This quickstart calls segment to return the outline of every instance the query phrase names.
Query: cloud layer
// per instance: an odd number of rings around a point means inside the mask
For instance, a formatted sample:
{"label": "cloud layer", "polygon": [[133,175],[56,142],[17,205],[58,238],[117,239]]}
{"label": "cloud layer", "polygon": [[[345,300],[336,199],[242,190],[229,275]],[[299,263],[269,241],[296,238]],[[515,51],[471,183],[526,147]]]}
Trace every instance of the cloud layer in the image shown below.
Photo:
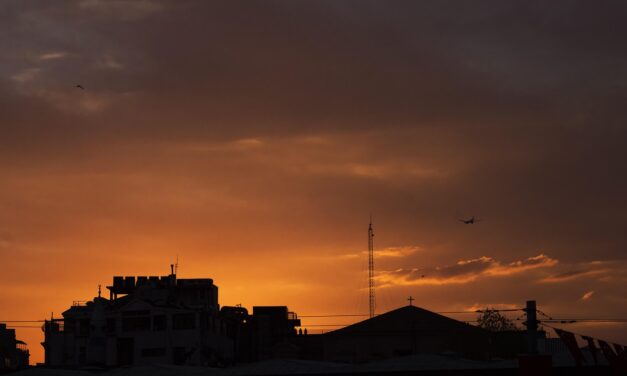
{"label": "cloud layer", "polygon": [[[0,285],[6,293],[0,299],[6,317],[32,319],[63,311],[71,301],[88,298],[113,275],[167,273],[169,263],[179,255],[182,276],[213,277],[220,287],[221,304],[286,304],[299,313],[366,312],[367,225],[370,212],[374,215],[376,268],[382,288],[377,297],[377,312],[399,307],[411,294],[423,308],[460,311],[476,304],[515,306],[536,298],[544,311],[626,315],[624,237],[627,182],[627,113],[623,110],[627,94],[626,3],[616,2],[487,0],[469,3],[445,0],[413,2],[347,1],[290,2],[85,0],[72,2],[29,2],[9,0],[0,2],[0,252],[5,263]],[[30,343],[34,360],[41,361],[40,333],[23,331],[18,334]],[[456,219],[473,214],[485,220],[466,226]],[[604,335],[627,338],[627,330],[615,330]],[[71,274],[50,267],[52,261]],[[596,291],[586,302],[581,295]]]}
{"label": "cloud layer", "polygon": [[422,269],[399,269],[392,271],[381,271],[376,275],[381,287],[385,287],[397,285],[429,285],[462,284],[472,282],[479,278],[492,277],[502,277],[514,275],[538,268],[550,268],[556,266],[558,261],[542,254],[525,259],[504,264],[490,257],[483,256],[479,258],[467,260],[460,260],[456,264]]}

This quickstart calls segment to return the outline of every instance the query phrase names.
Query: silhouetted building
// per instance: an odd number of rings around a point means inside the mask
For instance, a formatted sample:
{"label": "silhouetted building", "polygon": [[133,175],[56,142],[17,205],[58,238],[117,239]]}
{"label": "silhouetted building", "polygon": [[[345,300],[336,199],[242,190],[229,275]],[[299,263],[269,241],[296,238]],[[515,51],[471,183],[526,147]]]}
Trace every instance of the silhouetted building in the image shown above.
{"label": "silhouetted building", "polygon": [[52,319],[45,322],[45,364],[49,366],[78,367],[89,365],[112,366],[155,364],[200,365],[226,365],[238,362],[250,362],[276,358],[306,359],[350,363],[359,363],[414,354],[453,354],[460,357],[476,359],[486,359],[492,356],[515,355],[526,342],[519,332],[494,334],[480,328],[413,306],[406,306],[323,335],[307,335],[298,317],[285,306],[255,306],[250,315],[246,308],[240,306],[219,308],[218,289],[211,279],[178,279],[174,273],[167,276],[157,277],[114,277],[109,290],[109,299],[99,296],[88,302],[76,302],[62,314],[63,319]]}
{"label": "silhouetted building", "polygon": [[87,365],[114,366],[154,364],[221,365],[265,359],[284,355],[280,346],[296,335],[295,327],[301,325],[294,312],[289,312],[286,306],[264,307],[253,307],[253,316],[242,306],[220,308],[218,301],[218,289],[211,279],[179,279],[173,274],[160,277],[114,277],[112,286],[108,286],[110,299],[99,296],[88,302],[74,302],[71,308],[62,313],[63,318],[45,321],[45,364],[49,366],[68,367],[79,367]]}
{"label": "silhouetted building", "polygon": [[283,306],[262,306],[260,307],[253,307],[253,314],[251,322],[251,328],[253,333],[255,354],[255,360],[261,360],[271,358],[297,358],[299,355],[299,350],[289,339],[295,337],[297,334],[295,327],[300,326],[300,322],[295,313],[288,311],[287,307]]}
{"label": "silhouetted building", "polygon": [[263,360],[273,358],[300,358],[300,348],[294,344],[294,340],[297,335],[296,327],[300,326],[300,321],[294,312],[290,312],[286,306],[254,306],[252,315],[249,315],[247,309],[240,307],[223,307],[221,311],[223,317],[227,322],[227,333],[234,341],[236,360],[240,362],[247,362]]}
{"label": "silhouetted building", "polygon": [[106,286],[110,291],[110,300],[99,296],[88,302],[74,302],[73,306],[63,313],[63,319],[55,319],[45,322],[45,365],[75,367],[86,365],[116,366],[160,363],[202,365],[213,365],[229,363],[233,358],[233,342],[226,334],[226,326],[219,313],[218,290],[211,279],[177,279],[175,274],[159,277],[114,277],[112,286]]}
{"label": "silhouetted building", "polygon": [[[462,357],[480,359],[486,358],[488,354],[490,338],[490,333],[482,329],[415,306],[406,306],[343,328],[321,335],[322,339],[313,339],[314,336],[306,336],[317,342],[316,346],[322,346],[322,360],[352,363],[359,363],[382,359],[415,354],[453,353]],[[310,349],[310,353],[315,354],[316,350]]]}
{"label": "silhouetted building", "polygon": [[29,363],[29,352],[24,342],[16,339],[15,329],[7,329],[6,324],[1,323],[0,326],[0,373],[7,371],[12,371],[27,367]]}

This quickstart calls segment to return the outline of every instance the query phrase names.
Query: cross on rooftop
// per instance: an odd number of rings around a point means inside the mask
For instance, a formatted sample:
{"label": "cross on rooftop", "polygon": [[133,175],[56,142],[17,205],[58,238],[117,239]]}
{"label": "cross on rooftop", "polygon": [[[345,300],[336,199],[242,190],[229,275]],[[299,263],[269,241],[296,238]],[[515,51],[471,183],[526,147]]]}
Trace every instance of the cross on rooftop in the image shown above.
{"label": "cross on rooftop", "polygon": [[407,300],[409,301],[409,305],[412,306],[413,306],[413,300],[415,300],[411,295]]}

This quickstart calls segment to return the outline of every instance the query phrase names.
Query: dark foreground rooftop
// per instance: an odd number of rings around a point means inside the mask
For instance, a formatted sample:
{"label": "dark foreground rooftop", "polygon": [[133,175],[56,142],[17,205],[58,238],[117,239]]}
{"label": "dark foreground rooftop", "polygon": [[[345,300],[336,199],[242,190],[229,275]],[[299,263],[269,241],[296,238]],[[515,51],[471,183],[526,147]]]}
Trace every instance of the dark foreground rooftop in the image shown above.
{"label": "dark foreground rooftop", "polygon": [[[353,365],[337,363],[286,359],[275,359],[228,368],[216,368],[160,365],[118,368],[96,373],[103,376],[240,376],[267,375],[392,375],[396,376],[413,375],[461,375],[465,376],[484,375],[506,375],[519,376],[517,361],[513,360],[484,362],[458,358],[450,356],[419,354],[360,365]],[[13,374],[17,376],[94,376],[94,369],[76,370],[69,370],[49,368],[34,367]],[[608,367],[584,367],[580,370],[573,367],[559,367],[553,369],[553,375],[612,375]]]}

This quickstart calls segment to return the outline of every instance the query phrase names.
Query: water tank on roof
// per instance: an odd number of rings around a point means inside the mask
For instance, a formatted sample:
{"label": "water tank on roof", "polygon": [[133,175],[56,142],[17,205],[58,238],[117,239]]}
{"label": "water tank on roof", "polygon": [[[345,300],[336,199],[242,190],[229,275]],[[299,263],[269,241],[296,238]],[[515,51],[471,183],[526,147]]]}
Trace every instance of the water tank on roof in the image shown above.
{"label": "water tank on roof", "polygon": [[133,289],[135,286],[135,277],[133,276],[128,276],[124,278],[124,287],[127,289]]}
{"label": "water tank on roof", "polygon": [[124,285],[124,278],[121,276],[114,276],[113,279],[113,287],[117,289],[122,288]]}

